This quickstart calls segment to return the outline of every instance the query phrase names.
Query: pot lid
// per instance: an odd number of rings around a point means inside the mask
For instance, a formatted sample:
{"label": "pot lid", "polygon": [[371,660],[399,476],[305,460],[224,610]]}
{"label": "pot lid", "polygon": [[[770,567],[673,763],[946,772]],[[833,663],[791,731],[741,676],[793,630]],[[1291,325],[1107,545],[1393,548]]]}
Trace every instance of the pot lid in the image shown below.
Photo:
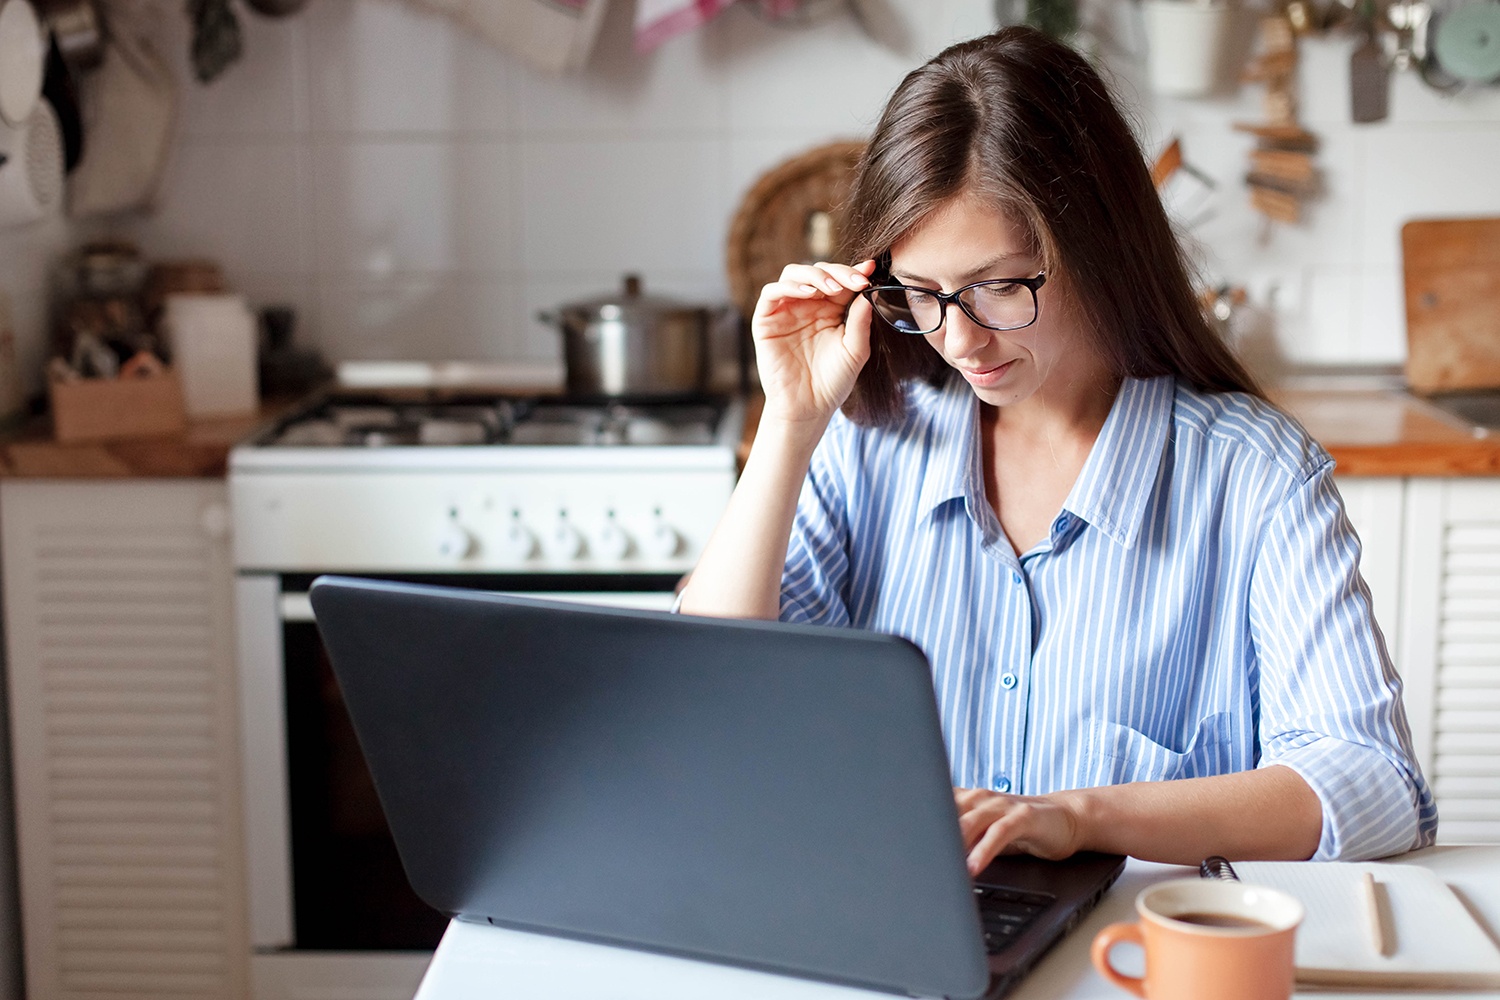
{"label": "pot lid", "polygon": [[665,296],[646,294],[640,276],[633,274],[626,274],[619,291],[563,305],[559,311],[566,314],[581,314],[609,319],[619,319],[627,316],[653,315],[684,311],[697,312],[702,310],[702,306]]}

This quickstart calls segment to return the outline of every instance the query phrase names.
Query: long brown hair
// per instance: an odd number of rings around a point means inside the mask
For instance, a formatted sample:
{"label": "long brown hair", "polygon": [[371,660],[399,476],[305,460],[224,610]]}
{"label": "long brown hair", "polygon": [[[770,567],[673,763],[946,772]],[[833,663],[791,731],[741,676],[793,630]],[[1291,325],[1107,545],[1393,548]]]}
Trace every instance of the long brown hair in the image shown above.
{"label": "long brown hair", "polygon": [[[906,77],[887,104],[857,169],[845,220],[852,261],[879,258],[937,209],[965,192],[975,192],[1028,231],[1050,277],[1060,277],[1073,297],[1079,319],[1091,328],[1105,362],[1120,376],[1175,375],[1202,391],[1241,391],[1263,395],[1252,377],[1211,328],[1194,294],[1185,257],[1153,186],[1143,154],[1101,77],[1077,52],[1029,27],[1013,27],[951,47]],[[872,352],[843,411],[855,421],[867,425],[895,420],[903,409],[902,381],[913,378],[940,379],[948,367],[923,338],[893,331],[876,318],[872,334]]]}

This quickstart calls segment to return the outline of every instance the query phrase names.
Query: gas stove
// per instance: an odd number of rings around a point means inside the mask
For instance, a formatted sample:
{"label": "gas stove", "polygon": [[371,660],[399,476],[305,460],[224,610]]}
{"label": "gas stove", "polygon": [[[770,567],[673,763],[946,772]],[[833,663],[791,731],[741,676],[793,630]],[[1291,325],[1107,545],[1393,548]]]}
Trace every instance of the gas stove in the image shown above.
{"label": "gas stove", "polygon": [[342,394],[326,398],[272,427],[253,441],[252,446],[275,448],[315,448],[440,447],[498,445],[537,446],[713,446],[728,404],[726,399],[710,397],[687,401],[582,401],[551,397],[468,397],[411,401],[366,394]]}
{"label": "gas stove", "polygon": [[417,573],[673,573],[689,569],[734,485],[744,406],[728,396],[657,400],[575,399],[556,392],[507,393],[453,385],[334,388],[232,450],[229,469],[238,567],[245,570]]}
{"label": "gas stove", "polygon": [[662,400],[578,399],[535,385],[517,392],[515,379],[413,365],[397,380],[388,367],[346,379],[231,451],[229,480],[234,532],[240,707],[245,744],[245,810],[252,968],[257,1000],[296,1000],[337,979],[361,1000],[411,993],[447,920],[413,896],[386,835],[367,825],[380,808],[323,652],[307,590],[314,575],[334,572],[650,609],[670,607],[674,586],[697,558],[734,489],[744,406],[730,396]]}

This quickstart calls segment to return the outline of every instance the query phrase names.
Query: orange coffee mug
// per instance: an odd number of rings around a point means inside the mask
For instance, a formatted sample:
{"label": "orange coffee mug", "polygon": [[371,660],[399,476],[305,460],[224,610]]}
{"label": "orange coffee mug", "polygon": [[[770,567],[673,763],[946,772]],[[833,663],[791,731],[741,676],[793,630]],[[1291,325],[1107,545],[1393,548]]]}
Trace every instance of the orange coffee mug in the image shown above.
{"label": "orange coffee mug", "polygon": [[[1191,878],[1163,882],[1144,889],[1135,900],[1138,922],[1113,924],[1100,931],[1093,941],[1091,957],[1099,972],[1112,983],[1146,1000],[1289,1000],[1295,979],[1294,954],[1295,932],[1305,913],[1301,903],[1285,892],[1252,884]],[[1115,943],[1134,942],[1145,951],[1145,975],[1139,978],[1120,974],[1111,964],[1110,953]]]}

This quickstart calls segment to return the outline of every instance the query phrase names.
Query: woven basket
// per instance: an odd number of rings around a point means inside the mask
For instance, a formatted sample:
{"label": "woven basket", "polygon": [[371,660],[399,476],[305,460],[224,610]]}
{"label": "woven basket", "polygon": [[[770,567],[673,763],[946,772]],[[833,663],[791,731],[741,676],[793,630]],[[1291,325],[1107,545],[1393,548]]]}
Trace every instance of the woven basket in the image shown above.
{"label": "woven basket", "polygon": [[751,314],[763,285],[777,280],[788,263],[843,259],[842,218],[856,164],[866,145],[859,141],[841,141],[812,149],[785,162],[760,177],[743,198],[730,228],[727,251],[728,280],[731,296],[746,318]]}

